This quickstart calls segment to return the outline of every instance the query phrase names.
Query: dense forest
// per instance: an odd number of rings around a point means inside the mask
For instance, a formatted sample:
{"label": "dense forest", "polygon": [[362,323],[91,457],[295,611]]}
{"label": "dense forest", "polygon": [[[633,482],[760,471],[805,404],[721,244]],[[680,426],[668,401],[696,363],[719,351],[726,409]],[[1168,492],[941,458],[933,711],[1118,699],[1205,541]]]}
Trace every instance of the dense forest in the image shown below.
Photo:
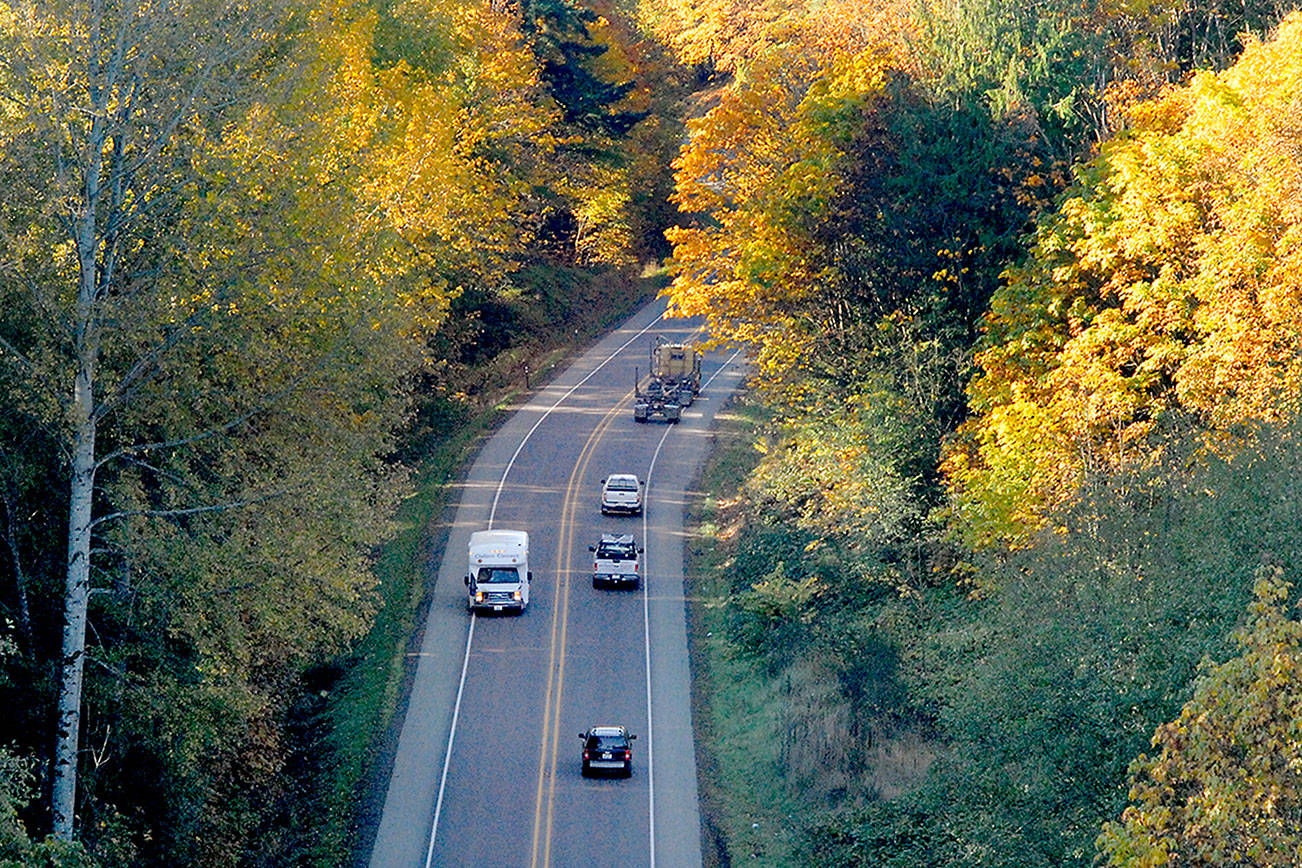
{"label": "dense forest", "polygon": [[422,460],[516,384],[523,363],[593,331],[646,295],[634,269],[665,254],[672,162],[682,131],[671,110],[681,72],[619,12],[554,0],[389,2],[21,0],[0,4],[0,164],[5,190],[0,229],[0,695],[0,863],[42,865],[337,865],[349,861],[354,808],[368,772],[365,744],[380,740],[393,705],[391,678],[350,690],[373,693],[364,715],[339,686],[375,652],[385,670],[394,651],[365,644],[409,600],[390,587],[379,546],[405,531],[400,506],[421,489]]}
{"label": "dense forest", "polygon": [[716,98],[676,162],[676,200],[689,219],[671,231],[674,308],[709,318],[716,339],[748,343],[756,363],[755,391],[740,408],[708,478],[695,573],[698,716],[710,857],[719,864],[1068,866],[1073,865],[1296,865],[1302,857],[1297,579],[1302,311],[1298,273],[1302,18],[1275,4],[947,3],[934,4],[649,2],[657,31],[683,61],[718,71]]}
{"label": "dense forest", "polygon": [[386,553],[413,533],[404,512],[437,474],[428,457],[488,421],[493,394],[515,387],[521,367],[633,305],[644,265],[665,263],[671,309],[707,320],[713,341],[747,347],[755,372],[710,469],[693,581],[703,793],[714,861],[780,865],[1295,865],[1302,850],[1302,639],[1290,553],[1302,544],[1302,212],[1302,19],[1277,2],[868,3],[864,0],[269,0],[253,5],[222,0],[24,0],[0,3],[0,168],[6,187],[0,222],[0,684],[0,865],[339,865],[363,840],[357,808],[395,702],[394,663],[423,588],[393,581]]}

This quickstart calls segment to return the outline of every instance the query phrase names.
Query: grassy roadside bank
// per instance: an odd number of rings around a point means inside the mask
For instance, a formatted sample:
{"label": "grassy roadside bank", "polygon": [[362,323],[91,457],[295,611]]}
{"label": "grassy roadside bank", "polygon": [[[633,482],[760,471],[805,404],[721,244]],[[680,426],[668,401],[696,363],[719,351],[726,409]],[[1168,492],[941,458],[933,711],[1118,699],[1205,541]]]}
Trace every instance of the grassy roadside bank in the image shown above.
{"label": "grassy roadside bank", "polygon": [[779,682],[766,675],[763,662],[747,655],[733,639],[733,616],[728,601],[732,594],[730,572],[741,522],[739,487],[762,456],[754,444],[765,419],[765,410],[742,395],[718,418],[713,450],[701,474],[698,500],[690,507],[687,574],[689,639],[692,662],[693,723],[697,737],[697,764],[702,810],[704,864],[709,868],[735,865],[789,865],[793,853],[786,819],[801,808],[780,775],[782,740],[778,735],[788,697]]}
{"label": "grassy roadside bank", "polygon": [[[460,402],[442,400],[419,421],[417,456],[407,462],[413,466],[413,492],[399,510],[394,537],[377,552],[374,568],[382,605],[371,628],[348,656],[308,676],[302,755],[298,777],[312,793],[304,800],[316,808],[297,850],[304,865],[365,865],[383,804],[389,771],[416,659],[410,653],[419,646],[423,621],[447,532],[447,512],[452,506],[453,486],[462,477],[481,444],[528,393],[521,368],[526,362],[532,374],[528,387],[538,389],[571,358],[656,295],[662,283],[659,279],[623,277],[603,291],[578,293],[589,302],[575,307],[545,329],[532,330],[520,344],[483,365],[483,380],[497,386]],[[613,280],[609,274],[593,276],[592,282]],[[519,372],[513,379],[502,372]],[[590,304],[595,295],[602,304]]]}

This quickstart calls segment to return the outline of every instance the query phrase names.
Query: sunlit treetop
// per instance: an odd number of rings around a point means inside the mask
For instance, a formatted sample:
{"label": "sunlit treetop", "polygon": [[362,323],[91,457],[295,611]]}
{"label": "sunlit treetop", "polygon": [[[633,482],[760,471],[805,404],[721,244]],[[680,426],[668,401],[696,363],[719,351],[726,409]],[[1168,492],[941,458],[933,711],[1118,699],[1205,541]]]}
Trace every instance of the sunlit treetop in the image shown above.
{"label": "sunlit treetop", "polygon": [[[1302,386],[1302,218],[1302,118],[1296,96],[1302,88],[1302,18],[1294,14],[1269,41],[1250,41],[1238,64],[1221,74],[1199,73],[1189,83],[1132,109],[1132,126],[1079,171],[1077,185],[1038,227],[1031,252],[993,301],[970,395],[975,414],[950,455],[948,470],[960,514],[974,542],[1020,539],[1071,494],[1081,473],[1144,461],[1156,432],[1172,413],[1192,414],[1211,432],[1226,432],[1244,420],[1281,418],[1295,411]],[[1034,436],[1036,427],[1056,432],[1050,444]]]}

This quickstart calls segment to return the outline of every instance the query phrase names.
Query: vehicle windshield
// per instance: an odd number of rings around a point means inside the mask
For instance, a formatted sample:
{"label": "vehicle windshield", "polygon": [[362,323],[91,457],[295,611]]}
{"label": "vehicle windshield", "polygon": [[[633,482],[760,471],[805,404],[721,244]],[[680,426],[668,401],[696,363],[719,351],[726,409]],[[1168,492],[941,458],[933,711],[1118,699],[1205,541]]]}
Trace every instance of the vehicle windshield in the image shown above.
{"label": "vehicle windshield", "polygon": [[480,567],[476,580],[480,584],[511,583],[519,583],[519,575],[517,569],[513,567]]}
{"label": "vehicle windshield", "polygon": [[631,479],[612,479],[608,484],[607,489],[613,491],[638,491],[638,485],[636,481]]}
{"label": "vehicle windshield", "polygon": [[589,735],[586,746],[590,750],[622,750],[628,748],[628,743],[625,737],[611,735],[603,736]]}
{"label": "vehicle windshield", "polygon": [[635,556],[634,546],[631,544],[603,543],[597,548],[597,557],[601,559],[616,560],[633,559]]}

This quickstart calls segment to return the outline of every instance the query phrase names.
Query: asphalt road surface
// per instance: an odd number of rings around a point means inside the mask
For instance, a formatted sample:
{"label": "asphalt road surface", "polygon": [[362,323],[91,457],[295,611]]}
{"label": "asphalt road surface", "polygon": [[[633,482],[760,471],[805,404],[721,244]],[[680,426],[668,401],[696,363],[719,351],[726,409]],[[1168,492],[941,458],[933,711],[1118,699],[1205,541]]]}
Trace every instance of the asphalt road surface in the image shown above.
{"label": "asphalt road surface", "polygon": [[[538,392],[488,441],[465,479],[434,590],[419,660],[370,863],[373,868],[420,866],[586,866],[687,868],[701,865],[700,828],[692,731],[682,575],[686,492],[704,458],[715,413],[741,381],[742,357],[708,353],[702,367],[702,393],[676,425],[634,422],[631,404],[635,366],[646,376],[649,348],[657,335],[678,341],[696,334],[697,322],[662,319],[662,301],[637,313]],[[488,527],[530,532],[531,604],[522,615],[469,615],[463,578],[469,534]],[[581,777],[579,732],[597,724],[624,724],[637,734],[632,778],[606,780]],[[645,548],[641,590],[597,590],[592,587],[589,546],[604,532],[632,533]],[[641,517],[601,516],[599,508],[600,480],[614,471],[634,473],[646,481],[646,510]]]}

